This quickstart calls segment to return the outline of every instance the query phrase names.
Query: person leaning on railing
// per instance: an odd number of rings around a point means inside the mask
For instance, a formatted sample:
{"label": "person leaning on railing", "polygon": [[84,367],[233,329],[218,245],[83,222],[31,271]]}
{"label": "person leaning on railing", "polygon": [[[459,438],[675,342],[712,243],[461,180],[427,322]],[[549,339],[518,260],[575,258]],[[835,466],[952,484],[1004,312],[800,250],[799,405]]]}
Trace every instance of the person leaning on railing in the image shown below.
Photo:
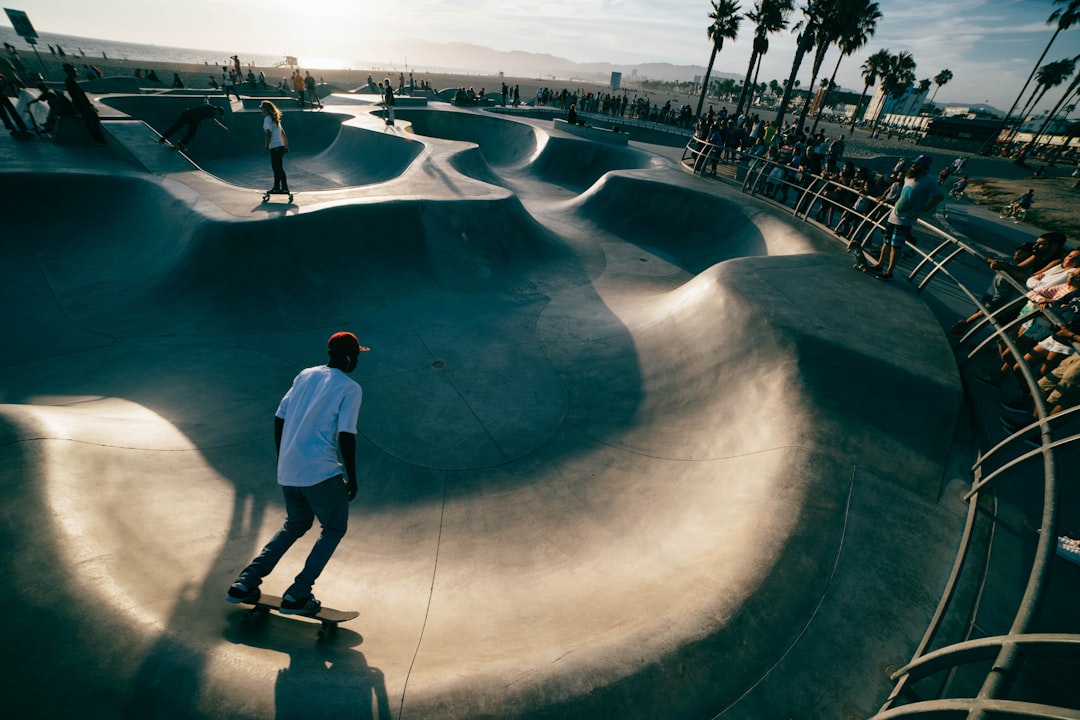
{"label": "person leaning on railing", "polygon": [[[994,279],[981,300],[989,311],[995,310],[1019,295],[1018,284],[1025,284],[1033,275],[1037,277],[1056,266],[1064,255],[1065,233],[1051,231],[1040,236],[1032,243],[1023,243],[1015,249],[1011,261],[998,258],[986,258],[989,267],[996,272]],[[983,315],[982,311],[977,311],[968,317],[958,320],[950,330],[950,334],[955,337],[961,336],[970,324],[974,323]],[[1007,321],[1015,317],[1015,313],[1000,319]]]}
{"label": "person leaning on railing", "polygon": [[[1080,265],[1080,250],[1073,250],[1051,271],[1044,273],[1041,278],[1035,281],[1033,289],[1027,293],[1028,301],[1020,311],[1020,316],[1032,315],[1015,334],[1009,333],[1018,349],[1029,360],[1034,359],[1030,354],[1040,342],[1052,333],[1053,323],[1045,317],[1045,310],[1052,307],[1073,308],[1067,311],[1070,321],[1075,314],[1074,303],[1077,299],[1080,280],[1077,270]],[[1007,373],[1019,369],[1011,352],[1004,343],[999,342],[998,349],[1003,363],[997,371],[978,376],[979,381],[999,388]]]}
{"label": "person leaning on railing", "polygon": [[[1075,346],[1074,351],[1062,360],[1057,366],[1040,377],[1037,384],[1048,408],[1048,416],[1056,415],[1065,409],[1080,404],[1080,353],[1075,352]],[[1033,404],[1026,403],[1023,397],[1020,401],[1002,404],[1007,410],[1028,415],[1021,419],[1015,419],[1005,416],[1001,418],[1002,425],[1010,432],[1017,432],[1038,418],[1038,413]],[[1055,327],[1054,335],[1057,339],[1069,342],[1072,346],[1080,345],[1080,324],[1075,320],[1070,324]]]}

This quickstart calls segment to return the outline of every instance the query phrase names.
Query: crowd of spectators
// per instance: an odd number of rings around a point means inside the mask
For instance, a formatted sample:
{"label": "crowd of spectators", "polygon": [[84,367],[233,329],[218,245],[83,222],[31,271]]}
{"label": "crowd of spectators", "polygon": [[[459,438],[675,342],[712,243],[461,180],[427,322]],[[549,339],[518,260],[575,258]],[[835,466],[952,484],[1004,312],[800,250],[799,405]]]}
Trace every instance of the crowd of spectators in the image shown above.
{"label": "crowd of spectators", "polygon": [[647,97],[630,94],[626,92],[595,92],[582,90],[572,91],[565,89],[557,91],[541,86],[537,91],[535,101],[537,107],[549,107],[567,110],[573,104],[579,113],[595,113],[617,118],[627,118],[655,122],[660,124],[688,129],[692,128],[694,123],[694,112],[688,104],[676,108],[669,99],[662,106],[651,102]]}
{"label": "crowd of spectators", "polygon": [[[1006,332],[1011,344],[1000,340],[996,344],[1001,365],[977,376],[978,381],[1002,390],[1002,408],[1010,413],[1001,417],[1002,426],[1010,433],[1022,431],[1040,417],[1023,372],[1026,368],[1035,379],[1050,417],[1080,403],[1080,358],[1075,347],[1080,343],[1080,249],[1066,250],[1064,233],[1049,231],[1033,242],[1018,246],[1011,260],[991,259],[987,261],[997,274],[994,282],[983,297],[983,304],[999,323],[1011,324]],[[959,337],[983,316],[981,311],[958,321],[951,331],[952,335]],[[1019,293],[1005,277],[1015,281],[1026,289],[1023,303],[1012,302]],[[1028,434],[1024,440],[1035,446],[1039,444],[1034,434]]]}

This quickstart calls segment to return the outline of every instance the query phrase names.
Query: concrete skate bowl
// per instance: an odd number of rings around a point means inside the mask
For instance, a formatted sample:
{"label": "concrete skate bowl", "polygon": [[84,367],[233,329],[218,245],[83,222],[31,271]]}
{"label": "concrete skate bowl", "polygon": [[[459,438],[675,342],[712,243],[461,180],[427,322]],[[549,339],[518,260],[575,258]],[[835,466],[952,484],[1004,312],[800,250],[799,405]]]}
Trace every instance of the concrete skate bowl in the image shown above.
{"label": "concrete skate bowl", "polygon": [[473,112],[440,110],[403,109],[395,112],[396,117],[411,124],[414,132],[420,135],[443,139],[473,143],[479,146],[481,152],[488,163],[493,166],[505,166],[521,163],[533,157],[537,152],[545,137],[536,129],[527,124],[510,121]]}
{"label": "concrete skate bowl", "polygon": [[[423,149],[419,144],[400,137],[348,125],[351,115],[325,111],[321,112],[284,112],[282,121],[289,138],[290,151],[286,159],[286,168],[292,189],[320,190],[369,185],[391,180],[401,175]],[[263,113],[258,110],[233,112],[223,99],[215,98],[213,102],[227,109],[223,121],[229,129],[227,133],[208,121],[202,123],[187,153],[199,167],[229,183],[245,187],[263,188],[269,177],[269,164],[263,148]],[[191,98],[162,96],[106,96],[101,102],[151,126],[160,133],[168,129],[184,109],[197,105],[198,101]],[[183,127],[171,140],[180,140],[186,131]]]}
{"label": "concrete skate bowl", "polygon": [[630,147],[618,147],[561,137],[551,137],[530,125],[499,117],[474,112],[425,110],[416,112],[398,112],[397,117],[410,123],[415,134],[436,138],[474,143],[479,149],[459,152],[451,158],[452,166],[462,174],[497,185],[506,185],[508,178],[524,176],[579,192],[587,188],[608,172],[619,170],[656,168],[662,163],[655,156]]}
{"label": "concrete skate bowl", "polygon": [[[164,181],[104,177],[0,175],[0,188],[22,208],[0,240],[0,283],[7,295],[0,424],[4,533],[12,542],[5,638],[34,651],[6,675],[27,702],[15,715],[111,717],[156,703],[178,717],[342,716],[425,718],[698,718],[758,702],[786,677],[807,645],[829,646],[820,618],[836,613],[850,626],[861,622],[836,599],[868,573],[846,547],[889,556],[889,576],[907,589],[874,607],[910,635],[925,627],[926,530],[897,549],[887,544],[904,511],[865,507],[851,486],[851,462],[822,435],[822,419],[845,429],[844,450],[873,442],[904,468],[940,427],[911,427],[882,440],[855,407],[822,390],[838,375],[827,363],[803,361],[830,349],[853,393],[873,390],[876,404],[940,402],[945,379],[917,382],[894,370],[914,352],[877,334],[813,322],[816,300],[799,285],[810,274],[819,293],[834,289],[872,315],[876,308],[841,269],[765,217],[721,201],[711,207],[732,232],[725,261],[694,274],[668,264],[678,246],[567,242],[528,215],[515,197],[490,201],[389,201],[335,207],[291,217],[241,222],[193,214]],[[223,589],[281,521],[269,417],[296,370],[319,362],[325,337],[339,328],[355,329],[372,349],[355,375],[365,389],[360,431],[361,490],[352,528],[318,586],[324,602],[363,611],[338,644],[313,644],[310,625],[278,618],[251,627],[221,600]],[[879,657],[903,642],[862,628],[831,659],[851,667],[852,682],[881,675]],[[570,211],[603,228],[607,192],[635,193],[615,175]],[[27,243],[58,196],[66,200],[46,239]],[[671,236],[700,234],[676,212],[664,220]],[[890,501],[919,491],[892,480],[877,483]],[[890,311],[919,314],[902,296],[889,298]]]}

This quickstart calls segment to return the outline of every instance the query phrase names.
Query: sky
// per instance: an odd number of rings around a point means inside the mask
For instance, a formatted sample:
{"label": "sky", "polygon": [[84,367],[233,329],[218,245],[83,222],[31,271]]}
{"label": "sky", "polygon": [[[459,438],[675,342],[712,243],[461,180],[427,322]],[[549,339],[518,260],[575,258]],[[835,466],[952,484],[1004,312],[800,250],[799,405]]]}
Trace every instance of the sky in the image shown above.
{"label": "sky", "polygon": [[[55,0],[8,0],[4,5],[25,11],[38,31],[130,42],[294,56],[315,67],[309,58],[334,58],[357,68],[367,61],[388,65],[404,63],[408,39],[417,38],[437,43],[464,42],[506,51],[545,53],[580,62],[644,63],[651,62],[706,66],[711,48],[706,33],[710,0],[360,0],[94,0],[86,3]],[[1056,7],[1051,0],[878,0],[883,16],[867,46],[842,62],[836,81],[843,87],[861,91],[863,84],[858,68],[873,51],[909,52],[916,58],[918,78],[932,78],[947,67],[954,79],[938,91],[936,101],[944,103],[988,103],[1004,110],[1011,106],[1056,27],[1045,22]],[[787,78],[795,50],[795,34],[787,31],[770,37],[770,48],[761,67],[760,81]],[[753,24],[744,19],[738,40],[725,42],[714,70],[744,75],[751,51]],[[1080,55],[1079,26],[1060,34],[1043,63]],[[823,75],[831,72],[839,53],[833,49],[824,61]],[[1049,108],[1065,89],[1049,92],[1039,109]],[[810,82],[809,58],[798,76],[804,86]],[[751,10],[754,0],[740,0],[743,12]],[[11,25],[3,15],[0,24]]]}

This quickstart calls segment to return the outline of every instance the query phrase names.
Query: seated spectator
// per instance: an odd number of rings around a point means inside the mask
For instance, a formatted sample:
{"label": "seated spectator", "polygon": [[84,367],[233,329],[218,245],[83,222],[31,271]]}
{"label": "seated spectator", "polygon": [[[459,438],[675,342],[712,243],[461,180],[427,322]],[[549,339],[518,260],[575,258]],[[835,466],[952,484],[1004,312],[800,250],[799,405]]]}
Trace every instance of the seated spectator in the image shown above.
{"label": "seated spectator", "polygon": [[[1062,272],[1067,274],[1056,273],[1044,275],[1051,279],[1040,285],[1038,280],[1036,286],[1027,294],[1028,301],[1020,312],[1021,317],[1046,309],[1056,304],[1071,320],[1077,309],[1074,303],[1080,296],[1080,250],[1073,250],[1061,263]],[[1018,332],[1010,334],[1019,351],[1024,353],[1024,360],[1029,363],[1037,359],[1053,364],[1060,357],[1048,357],[1048,348],[1042,347],[1035,351],[1038,345],[1053,333],[1053,325],[1041,312],[1023,324]],[[999,342],[998,350],[1003,364],[997,371],[978,376],[979,381],[999,388],[1009,371],[1019,372],[1019,363],[1014,361],[1011,352],[1005,344]]]}
{"label": "seated spectator", "polygon": [[[984,305],[992,312],[1017,296],[1017,291],[1005,277],[1006,274],[1018,283],[1026,283],[1030,277],[1044,273],[1058,265],[1062,259],[1064,245],[1067,239],[1064,233],[1053,231],[1042,235],[1032,243],[1021,244],[1014,252],[1011,262],[995,258],[987,258],[987,263],[997,274],[982,299]],[[956,322],[950,330],[950,334],[955,337],[961,336],[969,325],[982,317],[982,311],[977,311],[970,316]],[[1007,321],[1012,317],[1002,318]]]}
{"label": "seated spectator", "polygon": [[[1053,416],[1070,407],[1080,404],[1080,354],[1073,352],[1054,368],[1038,379],[1038,386],[1044,397],[1048,410],[1048,415]],[[1005,408],[1010,411],[1027,413],[1028,417],[1018,420],[1004,416],[1000,419],[1003,425],[1011,434],[1017,432],[1038,419],[1038,414],[1022,402],[1004,404]],[[1071,343],[1080,342],[1080,331],[1074,327],[1059,327],[1054,332],[1056,338]]]}

